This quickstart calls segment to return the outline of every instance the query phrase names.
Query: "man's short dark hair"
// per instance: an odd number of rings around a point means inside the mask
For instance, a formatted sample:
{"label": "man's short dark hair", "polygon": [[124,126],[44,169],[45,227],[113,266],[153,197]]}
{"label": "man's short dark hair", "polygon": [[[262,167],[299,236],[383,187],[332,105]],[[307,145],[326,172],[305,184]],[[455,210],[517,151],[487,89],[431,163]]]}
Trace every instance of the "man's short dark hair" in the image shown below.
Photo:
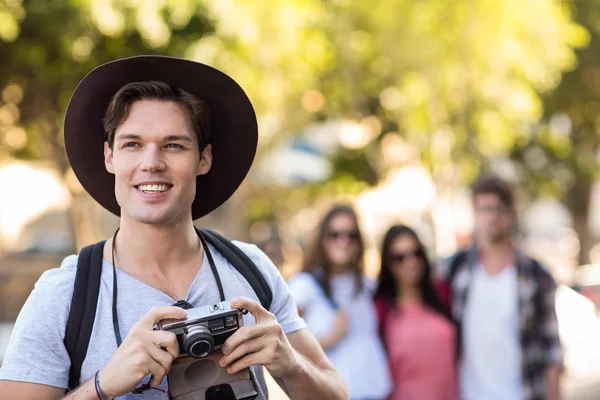
{"label": "man's short dark hair", "polygon": [[122,87],[112,98],[107,109],[105,117],[103,121],[104,125],[105,139],[108,143],[110,148],[113,148],[115,132],[119,125],[123,123],[127,117],[130,111],[131,105],[137,101],[146,100],[171,101],[179,105],[189,121],[191,126],[197,137],[200,151],[202,151],[209,142],[210,136],[210,110],[207,104],[196,96],[180,88],[174,88],[165,83],[157,81],[146,81],[142,82],[132,82]]}
{"label": "man's short dark hair", "polygon": [[508,209],[514,209],[514,195],[513,188],[506,181],[494,176],[484,176],[486,177],[481,177],[471,186],[473,201],[477,195],[486,194],[492,194],[497,196]]}

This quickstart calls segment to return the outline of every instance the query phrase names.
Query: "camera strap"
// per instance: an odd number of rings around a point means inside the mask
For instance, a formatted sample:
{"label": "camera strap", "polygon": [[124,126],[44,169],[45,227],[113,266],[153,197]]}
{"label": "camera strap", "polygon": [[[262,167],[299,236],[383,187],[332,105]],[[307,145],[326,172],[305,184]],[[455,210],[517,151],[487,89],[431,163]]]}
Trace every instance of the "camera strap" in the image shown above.
{"label": "camera strap", "polygon": [[[117,229],[114,235],[112,243],[112,255],[113,277],[112,317],[115,336],[118,348],[122,343],[122,337],[120,331],[118,318],[117,305],[118,290],[116,268],[115,257],[116,239],[119,229]],[[214,260],[207,244],[201,233],[197,231],[199,241],[205,252],[218,287],[221,302],[225,301],[224,291],[222,285]],[[149,383],[141,385],[131,392],[135,394],[141,394],[147,390],[154,389],[165,392],[162,389],[151,387]],[[185,305],[190,303],[184,301]],[[180,301],[175,304],[183,303]]]}
{"label": "camera strap", "polygon": [[[117,347],[119,347],[122,343],[122,337],[120,331],[118,318],[117,305],[118,290],[115,257],[116,239],[119,230],[118,228],[114,235],[112,243],[112,255],[113,277],[112,315],[113,325]],[[224,289],[213,258],[209,248],[203,235],[199,230],[196,230],[201,245],[205,252],[212,272],[218,287],[221,302],[225,301]],[[182,303],[180,302],[176,303],[177,304]]]}
{"label": "camera strap", "polygon": [[[64,343],[71,361],[71,367],[69,371],[69,387],[66,392],[73,390],[80,384],[81,368],[86,357],[95,319],[101,283],[103,259],[104,240],[99,242],[85,247],[81,250],[77,263],[77,270],[66,329]],[[205,251],[219,290],[221,301],[225,300],[223,288],[211,251],[211,247],[224,257],[233,269],[238,273],[249,283],[260,303],[265,309],[269,310],[273,299],[273,293],[269,283],[265,278],[262,271],[248,255],[230,240],[211,230],[195,228]],[[112,306],[113,326],[117,345],[121,344],[121,338],[117,313],[117,276],[113,253],[113,281]],[[185,306],[185,302],[181,301],[174,305]]]}

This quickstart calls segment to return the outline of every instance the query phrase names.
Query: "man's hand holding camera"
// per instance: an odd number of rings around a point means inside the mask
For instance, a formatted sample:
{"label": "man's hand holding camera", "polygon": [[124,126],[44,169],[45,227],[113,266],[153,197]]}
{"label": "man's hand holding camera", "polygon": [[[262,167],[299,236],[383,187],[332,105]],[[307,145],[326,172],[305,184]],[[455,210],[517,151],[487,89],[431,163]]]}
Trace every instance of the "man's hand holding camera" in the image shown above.
{"label": "man's hand holding camera", "polygon": [[[146,375],[151,374],[150,386],[157,387],[168,373],[174,360],[181,354],[176,334],[168,330],[154,329],[158,321],[170,319],[184,320],[189,313],[180,307],[166,306],[152,308],[139,322],[135,324],[113,357],[99,373],[99,379],[103,392],[110,398],[125,394],[136,388]],[[263,365],[275,378],[292,379],[298,370],[301,355],[293,348],[274,315],[265,309],[256,301],[243,297],[237,297],[230,301],[231,307],[238,310],[246,310],[252,314],[256,321],[256,325],[245,325],[236,330],[225,342],[221,348],[222,356],[219,360],[219,365],[233,375],[253,365]]]}
{"label": "man's hand holding camera", "polygon": [[151,374],[150,386],[157,387],[162,381],[168,372],[174,359],[179,355],[179,348],[176,335],[171,332],[152,329],[158,321],[165,319],[184,319],[187,314],[186,310],[178,307],[169,306],[153,307],[140,321],[134,325],[121,345],[107,364],[99,373],[99,379],[102,390],[109,398],[113,398],[128,393],[137,387],[146,375]]}
{"label": "man's hand holding camera", "polygon": [[244,297],[238,297],[231,300],[231,307],[239,309],[245,309],[253,315],[256,321],[256,325],[244,325],[229,338],[221,349],[223,356],[219,361],[219,366],[227,368],[228,373],[233,374],[253,365],[264,365],[273,376],[284,379],[291,378],[296,370],[295,366],[298,355],[291,345],[274,315],[265,309],[257,302]]}

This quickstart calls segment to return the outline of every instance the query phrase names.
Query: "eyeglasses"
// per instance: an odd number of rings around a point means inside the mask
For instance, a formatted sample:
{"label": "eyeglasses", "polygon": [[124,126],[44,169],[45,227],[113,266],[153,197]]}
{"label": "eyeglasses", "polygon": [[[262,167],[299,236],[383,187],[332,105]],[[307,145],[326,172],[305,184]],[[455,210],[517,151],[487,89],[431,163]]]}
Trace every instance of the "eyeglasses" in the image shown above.
{"label": "eyeglasses", "polygon": [[338,240],[342,238],[343,238],[354,241],[358,240],[360,236],[358,232],[356,231],[330,231],[325,234],[326,239]]}
{"label": "eyeglasses", "polygon": [[414,251],[409,253],[399,253],[390,255],[389,259],[391,263],[396,263],[400,264],[410,257],[416,257],[414,258],[424,259],[425,257],[425,253],[422,249],[418,249]]}

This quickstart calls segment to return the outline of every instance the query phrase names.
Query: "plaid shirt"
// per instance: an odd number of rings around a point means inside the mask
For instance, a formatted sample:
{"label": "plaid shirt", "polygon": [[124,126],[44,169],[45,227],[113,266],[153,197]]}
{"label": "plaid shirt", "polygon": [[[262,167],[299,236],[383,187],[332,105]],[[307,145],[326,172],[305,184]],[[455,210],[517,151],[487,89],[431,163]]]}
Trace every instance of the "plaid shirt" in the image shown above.
{"label": "plaid shirt", "polygon": [[[518,314],[522,362],[522,385],[524,398],[528,400],[545,400],[547,386],[544,373],[547,367],[554,365],[562,369],[562,349],[559,337],[557,319],[555,308],[555,295],[556,285],[553,278],[547,271],[531,258],[518,251],[516,255],[516,264],[518,280]],[[460,327],[464,314],[473,270],[477,262],[477,252],[475,248],[471,248],[464,260],[458,267],[451,283],[451,293],[452,315]],[[450,260],[441,264],[440,274],[447,275]]]}

